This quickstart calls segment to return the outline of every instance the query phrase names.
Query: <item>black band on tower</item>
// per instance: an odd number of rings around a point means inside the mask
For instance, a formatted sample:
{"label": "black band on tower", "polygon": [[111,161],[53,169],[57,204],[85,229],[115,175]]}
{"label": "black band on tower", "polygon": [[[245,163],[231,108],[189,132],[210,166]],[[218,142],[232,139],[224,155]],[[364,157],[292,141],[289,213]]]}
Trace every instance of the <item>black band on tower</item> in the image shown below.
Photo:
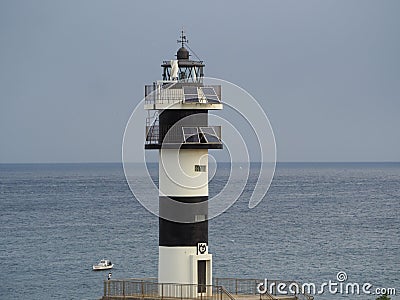
{"label": "black band on tower", "polygon": [[208,243],[208,221],[204,221],[195,223],[180,223],[174,222],[159,218],[159,246],[197,246],[197,243]]}
{"label": "black band on tower", "polygon": [[[159,120],[159,140],[162,142],[169,131],[168,139],[170,143],[175,137],[182,137],[182,126],[208,126],[208,110],[193,110],[195,109],[187,110],[180,110],[172,109],[170,110],[165,110],[160,113]],[[179,139],[173,142],[181,143],[182,141]],[[175,125],[179,122],[179,126]]]}
{"label": "black band on tower", "polygon": [[[208,196],[186,197],[174,197],[160,196],[159,199],[160,208],[159,229],[159,246],[197,246],[197,243],[204,242],[208,243],[208,223],[207,219],[208,207]],[[186,222],[178,222],[170,221],[170,219],[184,221]],[[182,207],[179,203],[187,203],[189,204]],[[162,218],[163,216],[168,218],[169,220]]]}

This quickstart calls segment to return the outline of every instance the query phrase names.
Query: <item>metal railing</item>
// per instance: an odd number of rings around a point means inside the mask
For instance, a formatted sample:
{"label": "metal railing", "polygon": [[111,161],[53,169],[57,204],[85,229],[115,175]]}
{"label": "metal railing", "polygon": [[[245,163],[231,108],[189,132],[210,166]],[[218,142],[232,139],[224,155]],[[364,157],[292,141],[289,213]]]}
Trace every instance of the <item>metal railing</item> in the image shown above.
{"label": "metal railing", "polygon": [[[302,285],[295,281],[271,280],[259,279],[249,279],[227,278],[214,278],[214,284],[218,286],[223,286],[225,290],[234,295],[260,295],[260,299],[278,299],[273,296],[279,296],[277,291],[277,287],[281,282],[287,285],[285,286],[290,286],[292,284],[297,284],[298,287]],[[311,300],[315,297],[304,292],[300,292],[292,296],[302,295],[304,299]],[[268,285],[264,288],[266,292],[262,294],[258,293],[257,286],[261,283]]]}
{"label": "metal railing", "polygon": [[[160,81],[149,85],[145,85],[145,105],[162,104],[166,104],[185,103],[183,90],[183,86],[187,86],[190,84],[179,82],[164,81]],[[220,100],[221,98],[221,85],[201,85],[201,87],[213,87]],[[193,86],[199,86],[198,84]],[[190,104],[194,104],[191,101]]]}
{"label": "metal railing", "polygon": [[234,296],[225,289],[224,287],[220,286],[219,285],[220,292],[227,296],[230,300],[235,300]]}
{"label": "metal railing", "polygon": [[159,299],[167,299],[172,300],[176,299],[185,300],[199,299],[216,300],[235,300],[235,298],[221,286],[209,285],[205,285],[206,289],[205,293],[199,292],[199,287],[204,289],[204,285],[200,286],[196,284],[159,283],[155,282],[136,279],[125,279],[123,280],[108,280],[104,281],[104,293],[103,300],[110,299]]}
{"label": "metal railing", "polygon": [[145,143],[148,144],[159,144],[159,125],[152,125],[150,126],[146,126],[146,138]]}
{"label": "metal railing", "polygon": [[[261,295],[257,290],[257,286],[261,281],[257,279],[248,279],[226,278],[215,278],[215,284],[218,285],[223,286],[225,290],[234,295],[260,295],[261,300]],[[267,291],[264,295],[263,293],[265,299],[277,299]]]}
{"label": "metal railing", "polygon": [[[159,124],[155,125],[146,126],[146,145],[157,145],[162,143],[167,144],[184,144],[185,141],[182,129],[183,126],[174,126],[170,128],[160,128]],[[221,143],[221,126],[206,126],[212,128],[215,133],[215,137],[218,138],[219,142],[210,142],[205,139],[201,139],[201,140],[198,144],[210,144]],[[160,132],[164,133],[164,137],[163,141],[160,141]],[[204,126],[198,126],[200,136],[202,133],[200,129],[204,127]],[[191,142],[191,144],[197,144],[192,142]]]}
{"label": "metal railing", "polygon": [[[260,294],[257,290],[257,285],[266,280],[250,279],[222,278],[215,278],[215,285],[209,285],[186,284],[168,283],[158,283],[156,278],[139,279],[131,278],[133,279],[113,280],[108,280],[104,281],[104,293],[103,300],[114,299],[148,299],[189,300],[234,300],[246,297],[249,299],[272,300],[280,299],[275,287],[275,292],[269,293],[269,289],[271,285],[276,286],[280,283],[286,283],[287,285],[297,282],[293,281],[268,280],[267,285],[268,291],[265,293]],[[293,299],[300,299],[297,297],[301,296],[301,299],[313,300],[313,296],[304,293],[293,295]],[[200,292],[203,291],[205,286],[205,292]]]}

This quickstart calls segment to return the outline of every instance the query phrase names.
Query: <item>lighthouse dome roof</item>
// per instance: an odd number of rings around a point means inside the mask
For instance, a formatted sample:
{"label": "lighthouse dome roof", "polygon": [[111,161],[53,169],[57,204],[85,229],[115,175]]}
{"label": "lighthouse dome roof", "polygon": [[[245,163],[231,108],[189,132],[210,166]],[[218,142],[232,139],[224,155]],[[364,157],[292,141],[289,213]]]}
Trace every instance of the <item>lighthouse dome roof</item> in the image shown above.
{"label": "lighthouse dome roof", "polygon": [[177,54],[177,58],[178,60],[183,59],[189,59],[189,51],[184,47],[182,47],[178,49]]}

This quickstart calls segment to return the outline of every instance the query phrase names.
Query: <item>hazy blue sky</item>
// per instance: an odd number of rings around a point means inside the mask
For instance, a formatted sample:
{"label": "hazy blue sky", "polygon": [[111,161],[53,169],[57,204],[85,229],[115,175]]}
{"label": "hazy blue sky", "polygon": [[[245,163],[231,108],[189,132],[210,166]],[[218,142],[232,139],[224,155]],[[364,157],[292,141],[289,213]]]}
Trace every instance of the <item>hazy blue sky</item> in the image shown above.
{"label": "hazy blue sky", "polygon": [[72,0],[64,1],[44,0],[28,1],[0,0],[0,162],[64,162],[121,161],[121,146],[125,125],[133,109],[143,96],[144,85],[161,78],[161,60],[173,58],[178,47],[176,43],[181,27],[185,26],[191,47],[206,63],[206,76],[222,78],[237,84],[249,92],[259,101],[269,117],[276,136],[278,161],[400,161],[400,1],[282,1],[136,1]]}

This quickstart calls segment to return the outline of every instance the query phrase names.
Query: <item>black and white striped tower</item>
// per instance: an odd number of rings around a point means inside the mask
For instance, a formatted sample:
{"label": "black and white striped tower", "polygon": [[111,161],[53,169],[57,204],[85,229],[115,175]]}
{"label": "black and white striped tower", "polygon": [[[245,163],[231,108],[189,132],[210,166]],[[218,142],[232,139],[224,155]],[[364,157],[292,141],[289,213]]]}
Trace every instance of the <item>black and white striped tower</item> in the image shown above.
{"label": "black and white striped tower", "polygon": [[[221,86],[205,85],[203,72],[204,64],[199,60],[191,60],[189,52],[185,47],[188,42],[183,30],[179,42],[181,46],[177,52],[176,59],[162,62],[163,79],[145,87],[145,108],[148,112],[145,149],[158,149],[159,156],[159,256],[158,279],[159,283],[195,284],[196,288],[189,293],[197,295],[211,294],[211,290],[205,286],[212,284],[212,255],[208,253],[208,149],[222,149],[221,134],[221,126],[208,126],[208,110],[222,110],[221,95]],[[171,296],[175,296],[176,291],[171,291]]]}

